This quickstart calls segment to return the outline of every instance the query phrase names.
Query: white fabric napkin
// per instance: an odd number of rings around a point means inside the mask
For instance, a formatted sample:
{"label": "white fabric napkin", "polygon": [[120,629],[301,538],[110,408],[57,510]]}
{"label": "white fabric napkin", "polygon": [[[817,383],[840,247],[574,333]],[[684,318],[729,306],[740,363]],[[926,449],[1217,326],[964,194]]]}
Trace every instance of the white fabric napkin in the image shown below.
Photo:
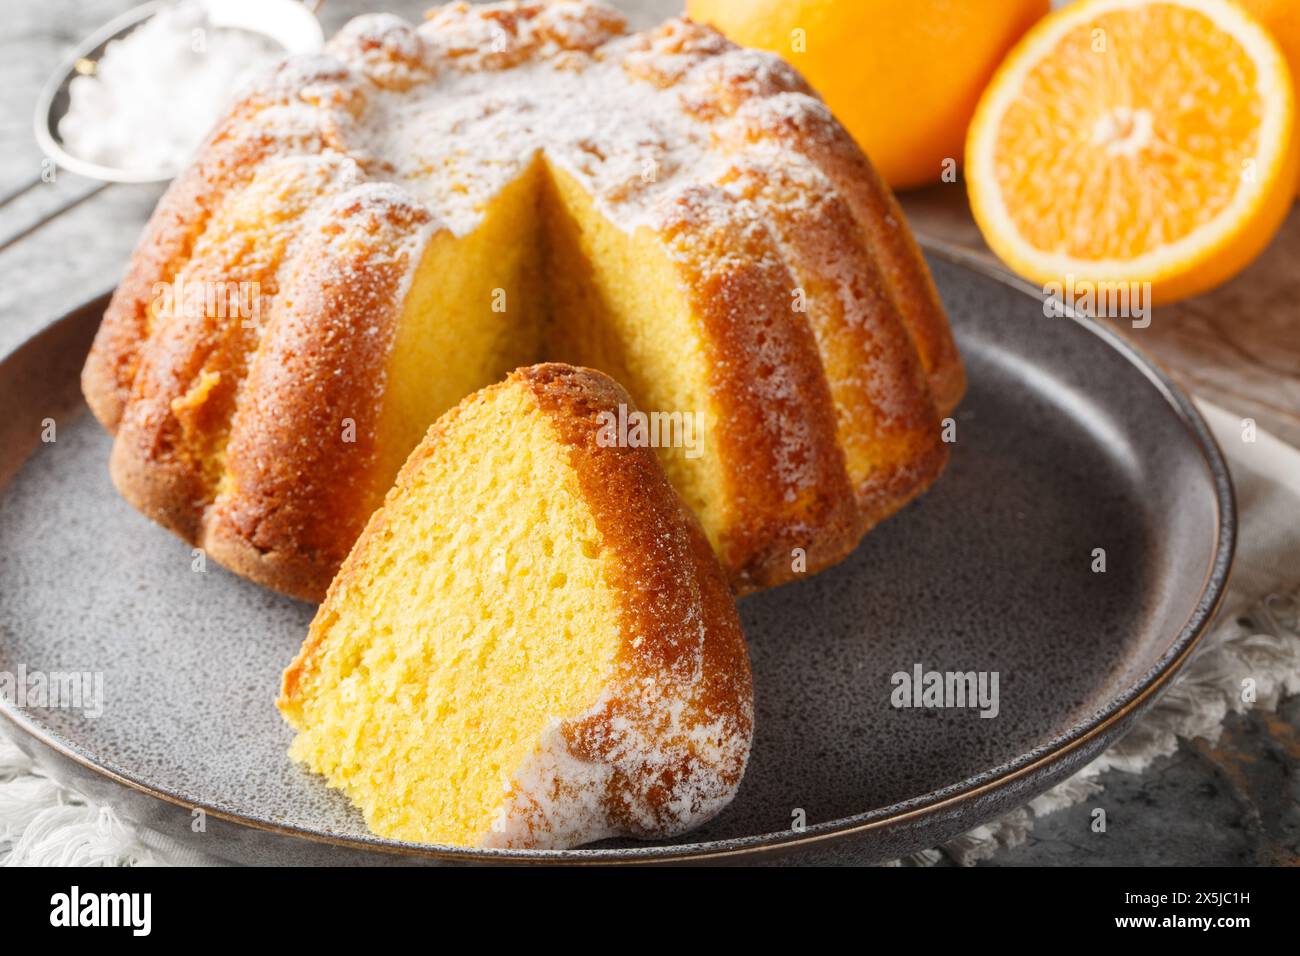
{"label": "white fabric napkin", "polygon": [[[1198,404],[1228,459],[1236,488],[1239,510],[1239,538],[1234,569],[1220,619],[1171,687],[1124,738],[1074,776],[1007,816],[964,834],[943,847],[924,851],[898,863],[929,865],[945,856],[969,865],[1025,840],[1035,819],[1100,792],[1106,771],[1141,773],[1158,757],[1174,753],[1179,741],[1200,737],[1216,740],[1226,714],[1245,710],[1239,691],[1244,673],[1257,679],[1255,708],[1275,709],[1281,697],[1300,692],[1300,451],[1259,430],[1251,436],[1240,417],[1201,400]],[[221,863],[121,819],[110,806],[98,805],[47,778],[8,738],[8,727],[0,725],[0,865],[192,865]]]}

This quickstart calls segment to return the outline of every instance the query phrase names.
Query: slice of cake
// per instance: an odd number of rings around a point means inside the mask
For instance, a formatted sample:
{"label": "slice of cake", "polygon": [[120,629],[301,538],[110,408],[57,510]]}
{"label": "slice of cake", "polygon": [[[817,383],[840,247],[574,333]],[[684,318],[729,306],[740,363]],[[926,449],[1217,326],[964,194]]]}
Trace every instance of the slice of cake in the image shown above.
{"label": "slice of cake", "polygon": [[665,838],[705,822],[731,801],[751,747],[752,697],[747,651],[725,577],[697,522],[670,486],[653,449],[611,443],[610,421],[634,408],[625,390],[601,372],[547,363],[515,371],[504,382],[474,393],[439,419],[409,458],[382,507],[374,514],[333,583],[297,658],[285,673],[279,708],[297,732],[290,754],[349,795],[376,834],[394,839],[461,846],[568,847],[617,834]]}

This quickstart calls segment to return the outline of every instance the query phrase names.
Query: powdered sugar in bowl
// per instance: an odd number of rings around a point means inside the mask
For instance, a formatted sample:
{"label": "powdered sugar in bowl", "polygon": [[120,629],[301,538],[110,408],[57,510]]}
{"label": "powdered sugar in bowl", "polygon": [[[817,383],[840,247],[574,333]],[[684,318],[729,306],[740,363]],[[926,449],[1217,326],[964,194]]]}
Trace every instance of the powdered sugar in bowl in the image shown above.
{"label": "powdered sugar in bowl", "polygon": [[126,12],[83,41],[49,81],[37,102],[34,133],[44,153],[61,168],[96,179],[117,182],[152,182],[174,178],[243,82],[286,55],[318,52],[323,43],[323,32],[312,10],[297,0],[184,0],[180,4],[156,0]]}

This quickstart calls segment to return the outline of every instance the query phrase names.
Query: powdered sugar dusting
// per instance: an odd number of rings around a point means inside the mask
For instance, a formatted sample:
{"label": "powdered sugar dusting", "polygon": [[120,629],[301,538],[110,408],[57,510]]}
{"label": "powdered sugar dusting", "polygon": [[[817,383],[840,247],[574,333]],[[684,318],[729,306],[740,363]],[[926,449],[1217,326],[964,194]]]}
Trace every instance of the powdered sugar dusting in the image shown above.
{"label": "powdered sugar dusting", "polygon": [[608,218],[626,228],[655,223],[655,209],[686,184],[711,181],[724,171],[715,130],[718,115],[731,113],[749,97],[805,87],[792,69],[770,54],[741,50],[711,29],[683,20],[671,20],[654,31],[628,36],[621,15],[587,0],[564,0],[554,3],[452,4],[433,10],[419,27],[386,13],[354,19],[327,45],[328,56],[299,58],[286,64],[259,85],[256,95],[278,103],[315,109],[317,122],[374,177],[402,185],[457,236],[474,230],[492,198],[540,155],[578,179]]}
{"label": "powdered sugar dusting", "polygon": [[[628,679],[607,690],[588,712],[569,722],[554,720],[535,750],[506,784],[506,796],[482,845],[489,847],[564,848],[627,832],[644,836],[670,837],[696,828],[718,814],[733,799],[749,757],[752,699],[743,697],[741,713],[698,714],[696,697],[701,665],[698,655],[684,655],[693,665],[689,675],[669,674]],[[597,740],[590,734],[575,748],[571,728],[584,723],[601,728]],[[598,750],[602,759],[589,760],[574,751]],[[703,630],[694,639],[703,646]]]}
{"label": "powdered sugar dusting", "polygon": [[584,184],[611,220],[630,226],[645,215],[656,197],[675,187],[683,175],[697,176],[708,151],[709,131],[682,111],[676,94],[664,94],[628,78],[618,57],[583,57],[559,62],[533,60],[506,70],[446,69],[434,80],[403,94],[383,94],[373,97],[362,121],[360,137],[391,164],[391,176],[439,212],[457,235],[473,230],[493,196],[541,154]]}

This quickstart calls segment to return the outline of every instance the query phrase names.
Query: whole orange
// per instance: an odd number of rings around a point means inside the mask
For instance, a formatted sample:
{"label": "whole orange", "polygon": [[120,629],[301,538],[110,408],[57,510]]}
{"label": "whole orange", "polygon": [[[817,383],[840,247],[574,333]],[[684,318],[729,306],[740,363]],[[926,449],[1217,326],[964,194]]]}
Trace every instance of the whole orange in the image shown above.
{"label": "whole orange", "polygon": [[687,0],[687,12],[693,19],[711,24],[737,43],[778,53],[805,75],[895,189],[917,186],[938,180],[961,161],[967,126],[983,88],[1009,47],[1049,9],[1049,0]]}

